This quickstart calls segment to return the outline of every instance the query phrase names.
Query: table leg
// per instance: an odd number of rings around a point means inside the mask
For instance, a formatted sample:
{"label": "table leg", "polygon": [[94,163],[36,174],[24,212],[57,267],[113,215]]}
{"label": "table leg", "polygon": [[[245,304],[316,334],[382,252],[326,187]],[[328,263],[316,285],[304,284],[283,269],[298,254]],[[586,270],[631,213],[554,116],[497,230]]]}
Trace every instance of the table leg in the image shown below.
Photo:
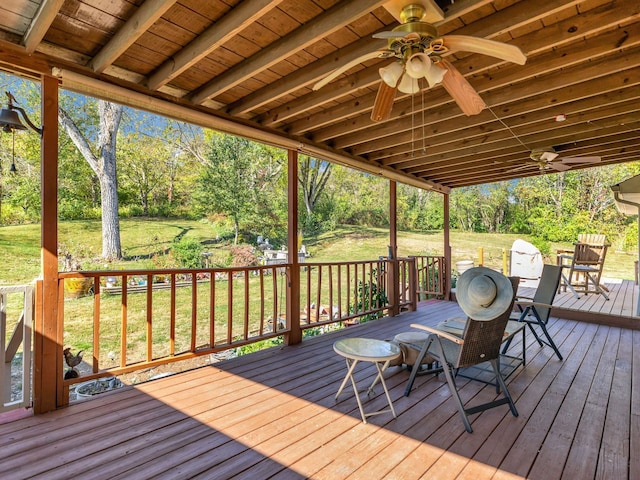
{"label": "table leg", "polygon": [[[358,360],[352,360],[345,358],[347,366],[347,372],[338,391],[335,396],[336,401],[343,390],[349,378],[353,381],[352,373],[354,370]],[[355,391],[357,397],[357,390],[355,390]],[[355,383],[353,388],[355,389]]]}
{"label": "table leg", "polygon": [[353,376],[353,372],[359,360],[353,360],[346,358],[346,362],[348,369],[340,387],[335,397],[336,402],[346,385],[347,381],[351,381],[358,406],[364,424],[367,423],[367,417],[370,416],[388,412],[392,413],[394,418],[397,418],[396,413],[393,406],[392,401],[384,380],[383,373],[389,365],[391,360],[388,360],[383,363],[381,367],[379,362],[372,362],[376,365],[377,375],[373,382],[367,391],[369,395],[378,381],[382,384],[390,409],[387,409],[375,412],[365,413],[362,402],[360,398],[356,382]]}
{"label": "table leg", "polygon": [[379,362],[374,362],[376,366],[378,373],[376,379],[370,388],[370,391],[375,384],[378,378],[383,387],[390,409],[391,413],[392,413],[394,418],[397,418],[392,402],[390,395],[386,386],[386,383],[383,376],[383,373],[389,365],[390,361],[389,360],[384,363],[381,369]]}

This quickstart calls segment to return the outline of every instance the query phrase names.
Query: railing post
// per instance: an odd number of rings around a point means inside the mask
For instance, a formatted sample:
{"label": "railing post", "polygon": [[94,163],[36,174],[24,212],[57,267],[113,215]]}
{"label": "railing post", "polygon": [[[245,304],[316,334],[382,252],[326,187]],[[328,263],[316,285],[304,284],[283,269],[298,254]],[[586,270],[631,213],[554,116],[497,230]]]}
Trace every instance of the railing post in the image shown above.
{"label": "railing post", "polygon": [[400,303],[399,280],[399,266],[397,258],[393,257],[389,257],[387,264],[388,273],[387,282],[388,293],[387,297],[390,304],[388,315],[391,317],[398,315],[400,312]]}
{"label": "railing post", "polygon": [[408,287],[409,295],[409,311],[417,311],[418,288],[417,275],[418,275],[417,268],[417,257],[410,257],[406,260],[409,264],[408,273],[409,271],[409,283]]}

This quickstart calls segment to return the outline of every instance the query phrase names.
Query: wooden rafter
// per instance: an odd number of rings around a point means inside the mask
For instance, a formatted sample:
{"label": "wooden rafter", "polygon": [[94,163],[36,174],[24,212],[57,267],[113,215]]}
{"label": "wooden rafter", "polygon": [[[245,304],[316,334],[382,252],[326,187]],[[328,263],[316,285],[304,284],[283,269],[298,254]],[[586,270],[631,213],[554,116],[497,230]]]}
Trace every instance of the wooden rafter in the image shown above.
{"label": "wooden rafter", "polygon": [[91,68],[96,72],[102,72],[120,56],[154,23],[170,8],[172,7],[177,0],[146,0],[127,22],[117,32],[110,42],[105,45],[93,59],[90,64]]}

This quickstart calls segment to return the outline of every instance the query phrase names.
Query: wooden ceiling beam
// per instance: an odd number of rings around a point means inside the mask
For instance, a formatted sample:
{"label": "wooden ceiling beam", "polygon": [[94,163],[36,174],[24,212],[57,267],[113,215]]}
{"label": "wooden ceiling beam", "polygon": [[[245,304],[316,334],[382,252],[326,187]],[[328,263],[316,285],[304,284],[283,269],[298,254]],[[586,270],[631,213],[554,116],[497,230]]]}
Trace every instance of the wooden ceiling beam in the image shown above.
{"label": "wooden ceiling beam", "polygon": [[[229,106],[228,112],[233,115],[244,114],[271,101],[278,99],[294,91],[318,81],[342,65],[358,58],[372,51],[378,50],[386,47],[388,41],[380,39],[364,38],[352,44],[347,48],[337,50],[334,54],[326,56],[299,70],[270,84],[255,92],[246,96],[240,101]],[[317,107],[317,99],[331,91],[331,97],[335,97],[334,84],[330,85],[310,95],[314,98]],[[353,91],[353,85],[349,90]],[[379,80],[379,75],[375,80]]]}
{"label": "wooden ceiling beam", "polygon": [[379,65],[363,69],[347,77],[341,78],[332,83],[330,88],[324,88],[314,92],[303,95],[285,104],[272,109],[257,117],[255,121],[269,127],[282,127],[286,121],[292,119],[312,110],[317,109],[320,104],[325,104],[331,101],[337,101],[342,97],[353,94],[356,91],[377,84],[380,80],[378,71]]}
{"label": "wooden ceiling beam", "polygon": [[368,14],[371,10],[383,4],[385,0],[359,0],[351,2],[340,2],[325,12],[298,28],[279,40],[262,49],[256,54],[236,65],[224,73],[216,77],[190,95],[190,99],[194,104],[199,104],[222,93],[238,84],[312,44],[324,37],[364,15]]}
{"label": "wooden ceiling beam", "polygon": [[165,62],[149,77],[147,84],[150,89],[157,90],[195,64],[246,28],[266,13],[279,5],[283,0],[244,0],[220,19],[212,24],[209,28],[199,35],[195,39]]}
{"label": "wooden ceiling beam", "polygon": [[[415,172],[417,176],[427,175],[431,178],[436,178],[440,175],[446,174],[447,178],[456,178],[467,175],[472,175],[478,172],[492,169],[513,168],[532,161],[529,156],[516,153],[505,155],[503,151],[499,151],[499,155],[479,158],[472,163],[464,162],[454,163],[448,166],[439,165],[438,167],[433,166],[423,172]],[[579,141],[568,151],[556,151],[563,157],[590,156],[599,156],[617,154],[636,144],[640,137],[637,131],[627,131],[627,132],[584,141]]]}
{"label": "wooden ceiling beam", "polygon": [[113,37],[98,53],[90,62],[90,68],[96,72],[101,73],[119,57],[145,33],[168,9],[172,7],[177,0],[145,0],[126,23],[121,27]]}
{"label": "wooden ceiling beam", "polygon": [[40,5],[37,14],[31,22],[27,31],[23,37],[22,42],[27,53],[30,54],[34,52],[44,37],[57,15],[65,0],[43,0]]}
{"label": "wooden ceiling beam", "polygon": [[471,23],[457,30],[455,34],[477,36],[485,38],[493,38],[505,35],[511,35],[512,31],[520,29],[535,22],[539,22],[544,19],[556,16],[561,12],[570,8],[575,11],[575,6],[585,1],[583,0],[573,0],[569,1],[557,0],[546,0],[544,3],[537,0],[522,0],[511,4],[507,7],[497,11],[493,14]]}
{"label": "wooden ceiling beam", "polygon": [[[433,161],[414,171],[404,170],[415,175],[420,175],[424,174],[435,175],[454,172],[458,170],[463,171],[478,165],[483,165],[490,161],[501,164],[506,164],[517,161],[528,161],[531,151],[525,150],[523,146],[505,142],[504,146],[495,150],[484,152],[476,156],[470,161],[466,158],[458,157],[450,159],[446,162],[442,161]],[[627,127],[627,132],[621,132],[619,126],[610,127],[598,130],[599,137],[592,137],[593,132],[588,132],[588,137],[575,137],[571,144],[571,148],[567,149],[556,148],[557,152],[564,156],[580,156],[586,153],[597,154],[598,149],[606,149],[609,144],[624,145],[630,142],[635,143],[640,137],[633,127],[638,125],[638,122],[633,122]],[[555,146],[548,144],[540,148],[547,149]]]}
{"label": "wooden ceiling beam", "polygon": [[[530,168],[507,171],[493,170],[484,170],[472,176],[461,176],[454,179],[447,179],[447,186],[452,189],[463,187],[493,183],[501,181],[517,180],[526,177],[537,176],[541,175],[539,167],[531,163]],[[573,164],[569,171],[574,171],[602,167],[610,165],[637,161],[640,152],[640,148],[635,151],[627,153],[615,154],[605,157],[601,162],[593,164]],[[545,169],[545,175],[563,173],[553,169]]]}

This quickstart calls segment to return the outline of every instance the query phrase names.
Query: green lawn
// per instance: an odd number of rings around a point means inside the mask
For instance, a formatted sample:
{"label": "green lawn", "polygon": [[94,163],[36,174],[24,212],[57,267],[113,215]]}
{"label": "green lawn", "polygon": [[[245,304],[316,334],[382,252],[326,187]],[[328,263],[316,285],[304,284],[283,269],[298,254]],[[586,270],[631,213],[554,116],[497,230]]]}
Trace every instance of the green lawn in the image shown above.
{"label": "green lawn", "polygon": [[[224,258],[228,252],[228,245],[215,242],[218,232],[210,225],[200,221],[168,219],[121,219],[121,238],[125,260],[108,265],[98,259],[101,249],[101,225],[99,221],[62,221],[59,227],[59,242],[75,251],[85,253],[94,260],[91,267],[98,269],[117,269],[154,268],[151,256],[165,251],[174,239],[182,237],[191,237],[206,243],[206,249],[214,253],[214,260]],[[311,255],[309,261],[331,261],[368,260],[388,255],[389,235],[387,230],[374,228],[350,228],[344,227],[324,234],[317,238],[307,238],[303,241]],[[36,225],[0,226],[0,250],[2,254],[2,263],[0,267],[0,284],[7,285],[28,283],[38,276],[40,271],[40,226]],[[508,253],[514,241],[519,238],[527,240],[526,236],[507,234],[479,234],[453,231],[451,235],[452,262],[469,259],[479,264],[479,248],[483,249],[484,265],[494,268],[501,268],[503,249]],[[443,232],[416,233],[412,232],[398,232],[398,256],[419,255],[443,255]],[[633,279],[633,263],[636,258],[636,252],[620,252],[611,247],[605,260],[604,277]],[[552,253],[558,248],[569,248],[571,244],[552,244]],[[549,263],[555,263],[555,255],[544,260]]]}
{"label": "green lawn", "polygon": [[[343,229],[324,234],[316,240],[305,242],[312,255],[311,261],[332,261],[373,259],[388,253],[389,237],[388,231],[384,229],[364,228],[358,227],[357,233]],[[473,260],[475,265],[479,265],[480,249],[482,247],[484,265],[493,268],[502,269],[503,249],[508,257],[510,248],[516,239],[531,240],[526,236],[511,234],[488,234],[451,231],[452,265],[461,260]],[[418,233],[410,232],[398,232],[398,256],[419,255],[444,255],[443,232]],[[604,267],[604,277],[634,280],[633,266],[638,253],[617,251],[613,246],[608,249]],[[552,254],[558,249],[567,249],[573,246],[569,243],[555,243],[550,246]],[[545,257],[545,263],[555,263],[556,259],[554,254]]]}

